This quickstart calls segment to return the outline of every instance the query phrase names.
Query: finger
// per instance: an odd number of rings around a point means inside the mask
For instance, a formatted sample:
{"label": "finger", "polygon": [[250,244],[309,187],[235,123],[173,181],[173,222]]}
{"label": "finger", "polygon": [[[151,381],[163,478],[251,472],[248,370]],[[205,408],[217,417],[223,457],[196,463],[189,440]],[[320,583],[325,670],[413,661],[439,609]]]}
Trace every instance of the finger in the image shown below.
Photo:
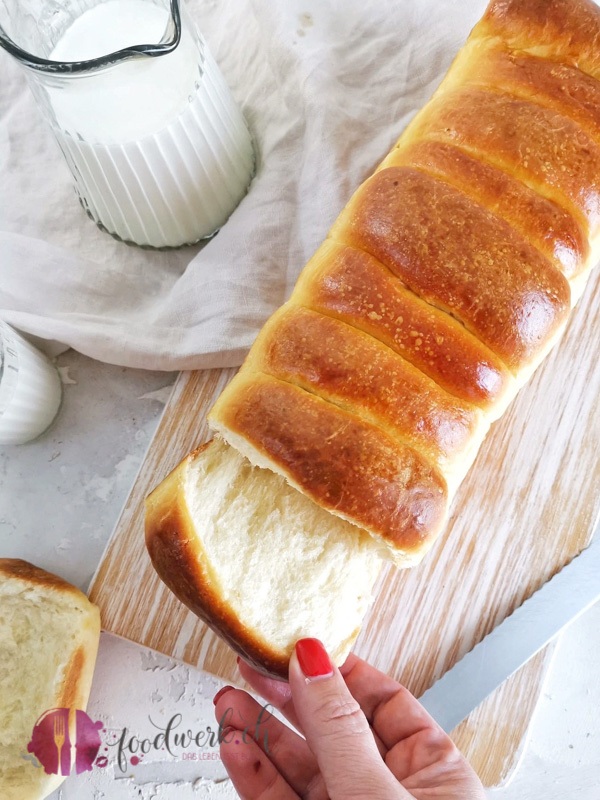
{"label": "finger", "polygon": [[[370,721],[375,708],[394,694],[401,685],[353,654],[350,654],[344,663],[339,668],[351,692]],[[238,657],[238,665],[241,675],[253,690],[276,708],[297,728],[299,723],[293,704],[289,683],[278,679],[269,678]]]}
{"label": "finger", "polygon": [[395,692],[378,705],[373,711],[372,718],[372,723],[386,746],[390,749],[399,742],[407,739],[421,732],[427,732],[431,739],[437,741],[450,740],[447,736],[419,702],[406,688],[398,684]]}
{"label": "finger", "polygon": [[303,639],[298,642],[290,660],[289,680],[296,711],[307,741],[316,758],[331,797],[356,798],[407,798],[411,797],[399,785],[381,758],[368,722],[358,703],[352,696],[340,672],[331,662],[322,644],[317,639]]}
{"label": "finger", "polygon": [[415,697],[402,686],[388,701],[378,706],[373,715],[373,725],[379,732],[389,750],[385,758],[387,765],[395,777],[411,792],[420,792],[442,786],[451,794],[465,798],[485,797],[480,782],[472,768],[450,738],[426,711]]}
{"label": "finger", "polygon": [[248,739],[254,740],[292,788],[300,794],[304,793],[309,785],[313,784],[318,772],[318,765],[305,740],[272,715],[272,707],[261,705],[245,691],[230,688],[225,694],[219,694],[215,707],[215,713],[222,729],[229,725],[233,725],[244,733]]}
{"label": "finger", "polygon": [[441,731],[434,728],[426,728],[400,741],[388,751],[385,759],[388,767],[399,781],[404,782],[411,776],[419,774],[422,779],[429,780],[435,773],[442,772],[455,755],[462,757],[451,740]]}
{"label": "finger", "polygon": [[479,779],[472,768],[447,735],[439,729],[428,728],[400,742],[387,753],[386,760],[387,766],[408,791],[417,796],[432,796],[443,788],[444,796],[459,797],[463,800],[485,800],[485,792]]}
{"label": "finger", "polygon": [[478,790],[480,784],[473,770],[452,741],[428,714],[418,701],[406,688],[352,654],[340,669],[350,690],[371,723],[374,731],[381,739],[385,761],[397,780],[403,782],[406,789],[412,792],[436,785],[450,785],[451,780],[460,784],[461,797],[468,798],[467,790]]}
{"label": "finger", "polygon": [[250,685],[254,691],[281,712],[290,723],[296,728],[300,730],[299,725],[292,698],[289,683],[284,681],[270,678],[259,672],[249,665],[242,659],[238,657],[238,667],[243,678]]}
{"label": "finger", "polygon": [[368,720],[372,723],[376,710],[395,695],[401,687],[399,683],[353,654],[350,654],[342,666],[340,670],[351,693],[357,701]]}
{"label": "finger", "polygon": [[[396,682],[379,672],[357,657],[350,655],[339,669],[348,684],[348,677],[353,681],[351,692],[362,706],[361,700],[355,693],[356,689],[365,704],[366,714],[369,721],[374,707],[389,695],[389,691],[383,698],[373,686],[373,682],[383,685],[389,682],[394,689],[400,686]],[[253,690],[281,712],[286,719],[298,730],[302,732],[294,706],[288,682],[269,678],[256,670],[238,656],[238,665],[243,678],[251,686]],[[378,749],[382,758],[387,752],[387,748],[378,734],[373,731]],[[356,669],[358,663],[361,669]]]}
{"label": "finger", "polygon": [[299,800],[299,796],[286,781],[253,739],[244,736],[244,732],[229,728],[224,734],[220,749],[221,759],[241,800]]}
{"label": "finger", "polygon": [[[256,693],[260,695],[281,712],[286,719],[298,730],[303,732],[295,710],[289,683],[275,679],[271,679],[256,670],[238,657],[238,665],[243,678],[247,681]],[[340,668],[342,675],[348,676],[358,661],[359,663],[370,669],[364,670],[360,681],[361,692],[366,697],[368,693],[367,688],[368,681],[373,679],[373,672],[389,681],[390,679],[382,673],[379,673],[363,661],[351,654]],[[374,736],[378,750],[382,758],[386,755],[388,749],[378,734],[373,730]],[[374,706],[381,698],[375,693],[373,701],[368,707]],[[395,688],[399,685],[392,681]],[[350,693],[355,694],[352,688]]]}
{"label": "finger", "polygon": [[394,696],[397,691],[402,688],[400,684],[351,653],[339,669],[352,695],[356,699],[372,728],[379,752],[384,758],[388,750],[388,744],[381,738],[378,728],[373,723],[377,710],[385,703]]}
{"label": "finger", "polygon": [[441,735],[442,739],[448,739],[442,730],[415,697],[402,685],[352,654],[343,665],[341,671],[352,694],[360,704],[361,708],[386,747],[391,748],[398,742],[422,731],[428,731],[432,739]]}

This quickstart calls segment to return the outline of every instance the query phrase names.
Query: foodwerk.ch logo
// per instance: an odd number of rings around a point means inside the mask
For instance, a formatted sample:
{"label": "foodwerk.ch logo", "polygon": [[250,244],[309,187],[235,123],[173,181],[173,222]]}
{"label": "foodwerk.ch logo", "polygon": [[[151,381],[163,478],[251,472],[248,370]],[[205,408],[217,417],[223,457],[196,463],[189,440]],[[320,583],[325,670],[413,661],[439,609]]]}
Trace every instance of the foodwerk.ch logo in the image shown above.
{"label": "foodwerk.ch logo", "polygon": [[151,751],[160,751],[183,760],[198,760],[217,755],[214,751],[222,744],[244,745],[250,740],[261,741],[261,746],[268,754],[268,721],[272,715],[273,708],[268,703],[260,708],[257,718],[249,723],[237,712],[236,718],[232,708],[226,708],[216,728],[209,725],[199,730],[182,729],[183,717],[176,713],[165,726],[148,719],[155,731],[145,738],[133,735],[126,727],[119,731],[105,728],[101,721],[94,722],[82,709],[54,708],[43,713],[35,724],[27,750],[30,755],[22,756],[49,774],[65,776],[91,771],[93,767],[107,767],[109,748],[114,748],[115,765],[123,772],[136,765]]}

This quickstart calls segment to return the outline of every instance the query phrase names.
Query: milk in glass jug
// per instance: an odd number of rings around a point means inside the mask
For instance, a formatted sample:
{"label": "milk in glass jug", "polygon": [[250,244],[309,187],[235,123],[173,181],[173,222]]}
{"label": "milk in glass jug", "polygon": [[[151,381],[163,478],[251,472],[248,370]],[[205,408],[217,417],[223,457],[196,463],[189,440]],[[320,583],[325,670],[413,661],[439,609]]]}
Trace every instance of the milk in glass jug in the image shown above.
{"label": "milk in glass jug", "polygon": [[21,64],[40,107],[49,122],[72,173],[82,206],[99,227],[123,241],[153,248],[169,248],[194,243],[217,232],[246,193],[254,170],[254,155],[251,137],[244,119],[208,49],[180,0],[0,0],[0,45]]}

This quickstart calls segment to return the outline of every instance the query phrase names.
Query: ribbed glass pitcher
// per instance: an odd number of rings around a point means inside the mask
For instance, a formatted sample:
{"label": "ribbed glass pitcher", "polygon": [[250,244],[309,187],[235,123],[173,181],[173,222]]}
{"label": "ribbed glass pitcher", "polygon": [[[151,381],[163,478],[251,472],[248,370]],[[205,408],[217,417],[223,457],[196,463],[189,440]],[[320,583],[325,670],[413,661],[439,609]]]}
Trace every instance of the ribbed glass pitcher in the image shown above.
{"label": "ribbed glass pitcher", "polygon": [[154,248],[177,247],[213,235],[224,223],[246,192],[254,171],[253,145],[246,123],[202,37],[178,0],[0,0],[0,45],[22,65],[38,103],[50,125],[71,170],[82,206],[98,226],[120,240]]}

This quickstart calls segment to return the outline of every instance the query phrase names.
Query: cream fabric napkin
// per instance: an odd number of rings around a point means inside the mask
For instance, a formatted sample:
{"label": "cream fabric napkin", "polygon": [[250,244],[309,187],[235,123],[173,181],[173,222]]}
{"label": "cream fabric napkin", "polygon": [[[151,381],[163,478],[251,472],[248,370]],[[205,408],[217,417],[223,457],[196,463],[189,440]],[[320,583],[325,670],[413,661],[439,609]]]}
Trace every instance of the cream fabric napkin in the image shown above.
{"label": "cream fabric napkin", "polygon": [[354,190],[384,156],[414,113],[427,101],[486,5],[485,0],[283,0],[190,0],[190,9],[246,116],[258,146],[258,171],[248,194],[222,230],[205,246],[165,253],[143,251],[114,241],[88,221],[75,196],[68,169],[29,91],[23,75],[7,54],[0,50],[0,317],[29,334],[60,341],[96,359],[120,365],[169,370],[238,365],[265,319],[289,296],[298,274]]}

